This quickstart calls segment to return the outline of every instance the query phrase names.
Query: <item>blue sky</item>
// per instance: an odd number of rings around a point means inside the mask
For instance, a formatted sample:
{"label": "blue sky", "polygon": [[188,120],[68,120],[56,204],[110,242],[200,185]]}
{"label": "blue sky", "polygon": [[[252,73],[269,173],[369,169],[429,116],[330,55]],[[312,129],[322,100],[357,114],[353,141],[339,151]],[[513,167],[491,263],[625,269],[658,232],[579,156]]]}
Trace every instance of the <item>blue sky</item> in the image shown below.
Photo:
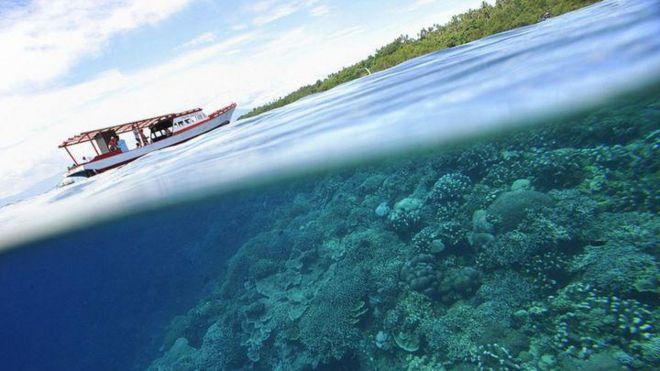
{"label": "blue sky", "polygon": [[97,0],[54,0],[14,1],[0,0],[0,41],[5,55],[0,60],[0,116],[13,118],[0,126],[0,199],[19,194],[62,173],[70,160],[56,147],[62,140],[78,132],[146,116],[195,107],[213,110],[235,101],[244,109],[265,103],[364,58],[400,34],[415,34],[423,27],[446,22],[451,16],[479,6],[482,0],[333,0],[264,0],[250,1],[228,0]]}

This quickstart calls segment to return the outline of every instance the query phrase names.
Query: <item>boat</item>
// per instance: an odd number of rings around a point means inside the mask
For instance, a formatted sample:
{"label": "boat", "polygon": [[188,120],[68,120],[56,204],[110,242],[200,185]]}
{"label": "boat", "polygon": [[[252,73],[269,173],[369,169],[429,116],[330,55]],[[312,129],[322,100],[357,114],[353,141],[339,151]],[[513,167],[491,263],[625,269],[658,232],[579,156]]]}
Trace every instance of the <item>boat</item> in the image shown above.
{"label": "boat", "polygon": [[[167,114],[80,133],[64,141],[58,147],[64,149],[73,161],[65,175],[65,180],[71,179],[61,185],[72,183],[72,177],[90,177],[103,172],[126,164],[152,152],[168,147],[174,146],[229,124],[237,104],[233,103],[230,105],[206,115],[200,107],[180,112]],[[95,154],[77,159],[69,148],[82,144],[91,144]],[[125,134],[123,139],[120,135],[128,133],[129,138],[135,141],[131,148],[127,145]]]}

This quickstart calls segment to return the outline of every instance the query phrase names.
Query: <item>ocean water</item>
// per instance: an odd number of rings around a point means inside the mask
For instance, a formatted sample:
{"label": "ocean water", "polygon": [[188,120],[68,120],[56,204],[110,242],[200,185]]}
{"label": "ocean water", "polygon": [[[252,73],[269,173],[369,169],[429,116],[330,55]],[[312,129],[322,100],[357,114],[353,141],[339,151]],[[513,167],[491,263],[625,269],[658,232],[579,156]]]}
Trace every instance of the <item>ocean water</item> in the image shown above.
{"label": "ocean water", "polygon": [[207,135],[82,182],[0,208],[0,368],[10,370],[258,370],[361,369],[367,370],[518,369],[540,370],[657,369],[660,365],[660,338],[658,334],[660,115],[660,12],[657,1],[605,1],[576,12],[458,47],[424,56]]}

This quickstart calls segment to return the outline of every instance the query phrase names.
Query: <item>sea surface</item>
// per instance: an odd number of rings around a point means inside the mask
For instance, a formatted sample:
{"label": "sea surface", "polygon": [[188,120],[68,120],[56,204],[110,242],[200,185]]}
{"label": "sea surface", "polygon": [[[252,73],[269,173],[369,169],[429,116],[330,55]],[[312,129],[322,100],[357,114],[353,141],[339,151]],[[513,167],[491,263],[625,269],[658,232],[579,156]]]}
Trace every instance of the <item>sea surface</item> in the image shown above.
{"label": "sea surface", "polygon": [[0,370],[311,370],[518,370],[651,370],[660,368],[659,306],[660,180],[660,3],[652,0],[609,0],[556,18],[415,59],[208,134],[92,178],[0,208]]}

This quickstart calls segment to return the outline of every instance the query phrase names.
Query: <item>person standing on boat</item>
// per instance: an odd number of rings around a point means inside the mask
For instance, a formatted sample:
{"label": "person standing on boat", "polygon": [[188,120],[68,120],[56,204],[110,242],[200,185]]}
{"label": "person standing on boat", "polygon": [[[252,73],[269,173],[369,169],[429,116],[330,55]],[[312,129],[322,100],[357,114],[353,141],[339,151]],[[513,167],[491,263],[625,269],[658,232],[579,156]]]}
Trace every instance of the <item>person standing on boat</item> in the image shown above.
{"label": "person standing on boat", "polygon": [[149,144],[149,140],[145,134],[144,133],[144,129],[142,129],[138,128],[139,135],[141,139],[141,142],[143,146],[147,146]]}
{"label": "person standing on boat", "polygon": [[132,125],[132,130],[136,141],[136,145],[138,148],[143,146],[142,139],[140,135],[140,132],[137,126],[136,124]]}

